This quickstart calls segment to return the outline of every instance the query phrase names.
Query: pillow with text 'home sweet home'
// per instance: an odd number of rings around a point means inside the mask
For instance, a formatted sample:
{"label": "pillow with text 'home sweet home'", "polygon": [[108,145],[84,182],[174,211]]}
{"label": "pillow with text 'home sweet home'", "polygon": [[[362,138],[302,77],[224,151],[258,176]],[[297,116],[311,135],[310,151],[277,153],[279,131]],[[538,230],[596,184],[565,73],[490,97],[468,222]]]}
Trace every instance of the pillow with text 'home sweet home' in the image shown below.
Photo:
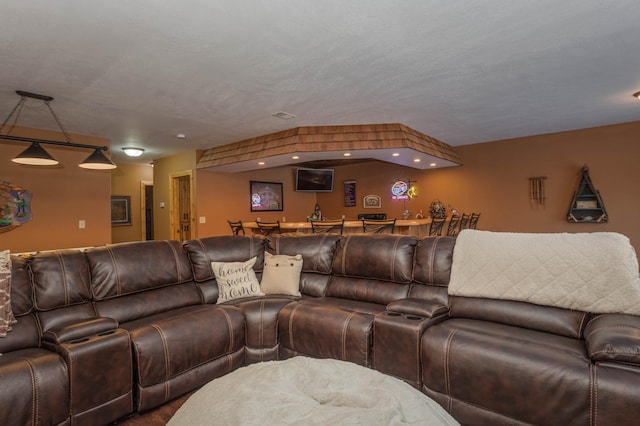
{"label": "pillow with text 'home sweet home'", "polygon": [[218,285],[219,293],[217,304],[236,299],[257,296],[263,296],[264,294],[261,290],[260,285],[253,268],[257,258],[254,257],[244,262],[212,262],[211,264]]}

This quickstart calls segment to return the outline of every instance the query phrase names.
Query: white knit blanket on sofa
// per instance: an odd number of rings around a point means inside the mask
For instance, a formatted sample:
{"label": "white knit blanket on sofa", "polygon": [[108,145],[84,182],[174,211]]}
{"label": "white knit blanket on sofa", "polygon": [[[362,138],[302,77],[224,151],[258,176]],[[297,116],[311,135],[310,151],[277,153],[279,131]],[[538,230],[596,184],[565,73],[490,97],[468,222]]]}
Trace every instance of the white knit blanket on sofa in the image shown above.
{"label": "white knit blanket on sofa", "polygon": [[450,295],[513,300],[596,313],[624,313],[640,315],[640,277],[636,253],[627,237],[617,233],[608,232],[571,234],[567,233],[547,234],[511,233],[465,230],[458,235],[454,250],[451,274],[448,290]]}

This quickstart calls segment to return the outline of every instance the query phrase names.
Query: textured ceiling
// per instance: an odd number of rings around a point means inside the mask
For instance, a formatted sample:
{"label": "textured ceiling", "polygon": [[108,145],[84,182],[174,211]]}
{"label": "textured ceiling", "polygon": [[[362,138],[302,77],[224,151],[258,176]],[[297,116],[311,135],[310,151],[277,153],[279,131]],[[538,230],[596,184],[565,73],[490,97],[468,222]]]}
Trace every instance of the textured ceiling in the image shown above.
{"label": "textured ceiling", "polygon": [[[110,138],[115,162],[126,161],[120,147],[139,146],[147,151],[137,162],[147,162],[185,150],[204,149],[299,126],[387,123],[401,123],[454,146],[640,120],[640,103],[630,95],[640,89],[640,2],[636,0],[487,0],[483,1],[389,0],[250,0],[240,1],[186,0],[176,1],[138,0],[134,1],[34,0],[3,2],[0,18],[0,113],[3,120],[19,99],[14,90],[22,90],[54,96],[53,108],[69,132]],[[56,130],[56,124],[45,111],[24,110],[18,124]],[[297,116],[286,121],[271,116],[281,110]],[[180,132],[188,136],[183,140],[174,137]]]}

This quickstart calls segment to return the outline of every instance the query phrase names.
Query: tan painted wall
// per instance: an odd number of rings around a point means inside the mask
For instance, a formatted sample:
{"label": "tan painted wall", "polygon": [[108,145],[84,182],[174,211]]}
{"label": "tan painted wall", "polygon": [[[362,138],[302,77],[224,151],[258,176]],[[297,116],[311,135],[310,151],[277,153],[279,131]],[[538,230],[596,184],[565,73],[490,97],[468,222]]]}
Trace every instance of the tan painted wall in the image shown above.
{"label": "tan painted wall", "polygon": [[153,182],[153,166],[145,164],[119,164],[117,169],[111,171],[111,187],[112,195],[125,196],[131,196],[131,225],[124,225],[112,226],[111,230],[113,243],[141,240],[142,230],[142,214],[141,207],[142,203],[141,186],[142,181]]}
{"label": "tan painted wall", "polygon": [[[170,230],[170,174],[173,173],[195,170],[195,167],[199,153],[195,151],[186,152],[154,161],[153,173],[154,191],[153,189],[154,204],[154,238],[158,240],[165,239],[171,239]],[[164,203],[165,208],[160,207],[160,203]]]}
{"label": "tan painted wall", "polygon": [[[45,149],[61,162],[56,166],[24,166],[9,161],[29,146],[25,143],[0,140],[0,179],[20,186],[32,192],[33,196],[31,206],[33,219],[12,231],[0,234],[0,249],[9,249],[13,252],[19,252],[99,245],[111,242],[110,210],[110,171],[85,170],[76,166],[92,153],[88,150],[47,145]],[[16,127],[10,134],[42,139],[58,140],[65,141],[61,133],[41,130]],[[70,135],[72,142],[102,146],[110,144],[108,139],[72,134]],[[80,219],[86,220],[86,229],[79,229]]]}
{"label": "tan painted wall", "polygon": [[[265,221],[283,220],[290,221],[304,221],[313,210],[316,202],[316,193],[309,193],[295,192],[294,178],[295,168],[289,167],[283,167],[267,170],[242,173],[217,173],[199,170],[196,175],[197,184],[198,216],[207,218],[205,224],[197,223],[197,235],[201,237],[230,234],[230,229],[226,221],[231,220],[255,221],[258,217]],[[283,212],[250,212],[250,184],[251,180],[283,183]]]}

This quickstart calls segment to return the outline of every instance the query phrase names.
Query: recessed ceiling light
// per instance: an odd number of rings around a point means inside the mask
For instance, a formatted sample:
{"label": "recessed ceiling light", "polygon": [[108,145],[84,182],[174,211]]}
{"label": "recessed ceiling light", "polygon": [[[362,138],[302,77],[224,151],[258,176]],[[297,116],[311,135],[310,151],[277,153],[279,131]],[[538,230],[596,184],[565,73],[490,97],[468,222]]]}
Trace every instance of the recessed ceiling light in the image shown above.
{"label": "recessed ceiling light", "polygon": [[265,162],[261,161],[257,163],[259,164],[257,165],[265,165]]}
{"label": "recessed ceiling light", "polygon": [[417,163],[421,161],[421,159],[419,158],[415,158],[413,161]]}
{"label": "recessed ceiling light", "polygon": [[291,157],[293,158],[292,159],[296,160],[299,159],[299,156],[295,155]]}
{"label": "recessed ceiling light", "polygon": [[342,155],[346,157],[352,156],[351,155],[351,154],[352,153],[346,152]]}
{"label": "recessed ceiling light", "polygon": [[433,162],[429,164],[431,165],[429,166],[434,167],[438,165],[434,162]]}
{"label": "recessed ceiling light", "polygon": [[185,139],[186,137],[186,135],[182,133],[178,133],[177,135],[176,133],[176,137],[180,139]]}
{"label": "recessed ceiling light", "polygon": [[392,154],[393,157],[398,157],[400,154],[396,152],[395,152],[393,153]]}
{"label": "recessed ceiling light", "polygon": [[132,147],[124,147],[126,148],[122,148],[126,155],[132,157],[137,157],[141,156],[144,152],[144,149],[140,148]]}

